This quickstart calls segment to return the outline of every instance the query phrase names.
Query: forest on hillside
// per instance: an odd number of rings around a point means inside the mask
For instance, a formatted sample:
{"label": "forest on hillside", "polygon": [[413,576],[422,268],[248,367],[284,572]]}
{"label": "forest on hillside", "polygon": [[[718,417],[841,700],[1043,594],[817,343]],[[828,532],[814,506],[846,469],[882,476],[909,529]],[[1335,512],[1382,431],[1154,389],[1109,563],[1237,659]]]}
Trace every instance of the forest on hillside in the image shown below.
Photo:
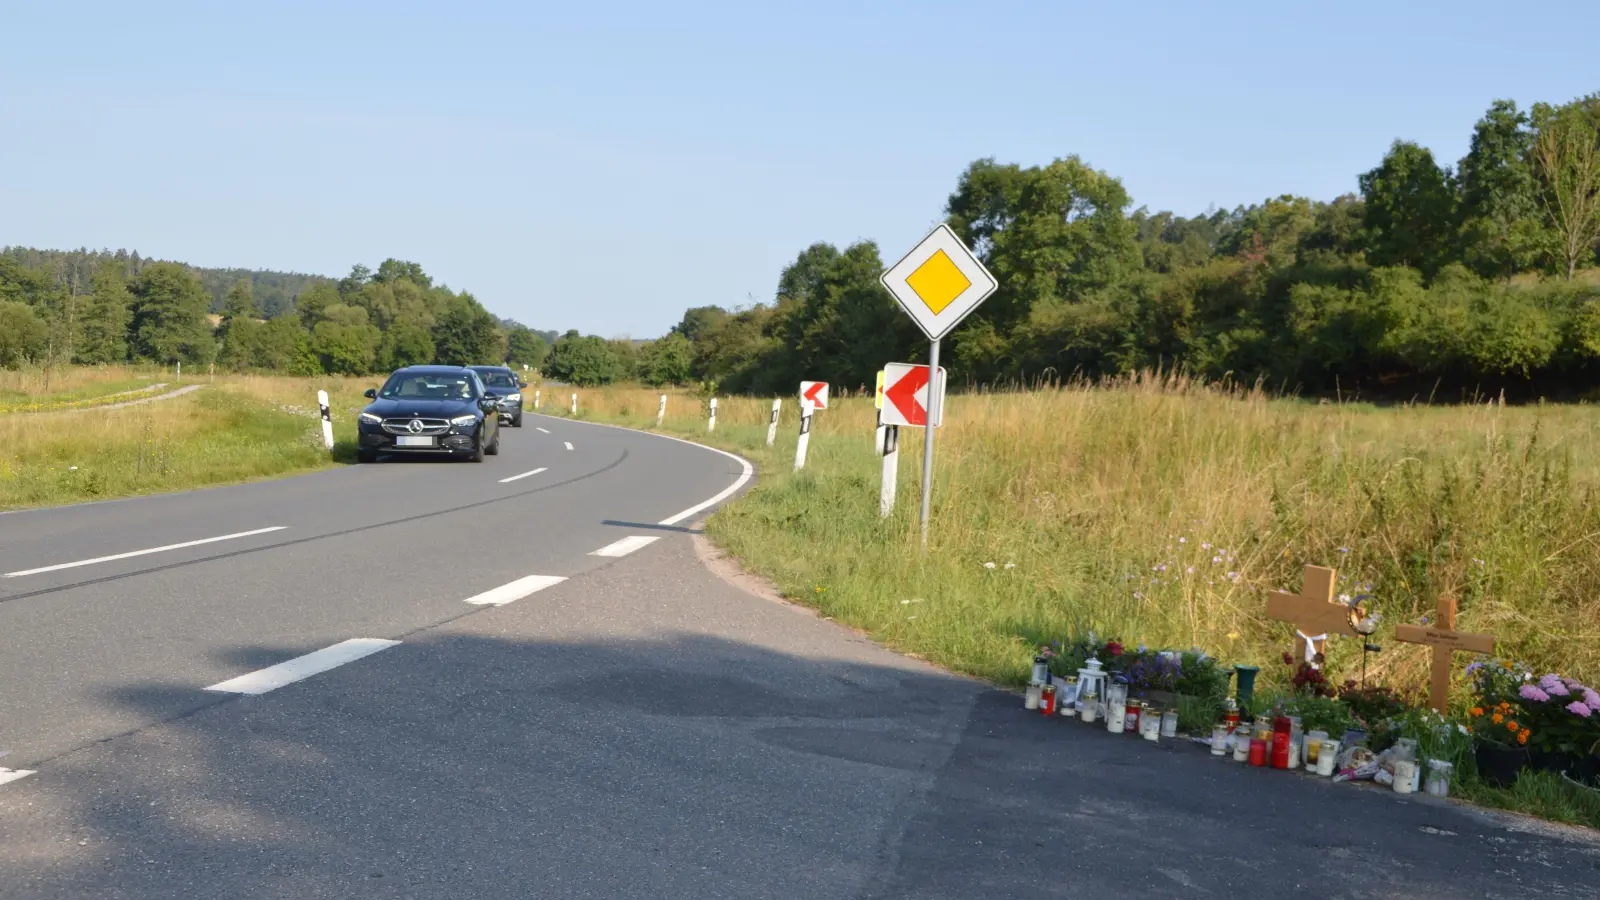
{"label": "forest on hillside", "polygon": [[[1043,377],[1103,376],[1152,367],[1180,367],[1207,377],[1266,382],[1279,390],[1450,398],[1503,388],[1518,396],[1575,394],[1600,384],[1600,271],[1594,269],[1600,232],[1600,94],[1558,106],[1495,101],[1473,128],[1469,151],[1452,168],[1414,142],[1397,140],[1374,168],[1356,177],[1358,192],[1325,201],[1289,195],[1189,218],[1137,208],[1118,179],[1072,155],[1032,168],[979,159],[961,173],[946,205],[947,220],[997,277],[1001,288],[947,340],[945,363],[958,384],[1003,384]],[[853,387],[870,386],[884,361],[922,359],[927,344],[876,281],[886,262],[876,243],[861,242],[841,250],[824,242],[808,247],[780,274],[773,301],[731,311],[715,304],[689,309],[670,335],[635,350],[572,333],[556,341],[548,367],[581,384],[635,375],[651,382],[695,380],[726,392],[789,393],[803,377]]]}
{"label": "forest on hillside", "polygon": [[[237,268],[210,268],[184,265],[198,276],[211,299],[211,313],[221,312],[226,293],[239,281],[249,281],[257,307],[266,318],[273,318],[293,311],[295,298],[314,284],[328,279],[322,276],[295,273]],[[84,248],[69,251],[47,250],[24,247],[0,247],[0,256],[8,257],[28,269],[38,272],[48,272],[58,287],[68,290],[88,285],[99,268],[106,263],[115,263],[121,270],[125,279],[133,278],[144,268],[158,261],[154,258],[141,256],[137,250],[93,251]]]}
{"label": "forest on hillside", "polygon": [[[525,326],[493,316],[470,294],[436,284],[418,263],[389,259],[373,270],[358,264],[342,279],[242,270],[200,269],[123,252],[52,251],[10,248],[0,251],[0,366],[138,362],[214,364],[222,371],[253,372],[367,374],[418,363],[539,365],[548,351],[548,340]],[[212,311],[220,313],[220,324],[212,325]],[[219,300],[215,286],[227,282]]]}

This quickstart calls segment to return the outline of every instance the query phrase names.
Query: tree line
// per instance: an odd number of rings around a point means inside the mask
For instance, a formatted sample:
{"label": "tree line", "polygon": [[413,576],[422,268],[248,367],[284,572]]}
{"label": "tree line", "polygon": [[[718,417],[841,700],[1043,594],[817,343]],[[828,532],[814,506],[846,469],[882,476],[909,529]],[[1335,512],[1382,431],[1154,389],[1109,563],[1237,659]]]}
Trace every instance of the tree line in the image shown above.
{"label": "tree line", "polygon": [[[547,337],[523,325],[493,316],[471,294],[435,284],[418,263],[389,259],[373,270],[358,264],[342,279],[230,270],[197,270],[179,263],[141,259],[138,254],[40,251],[8,247],[0,256],[0,366],[137,362],[211,364],[224,371],[362,375],[422,363],[539,365],[550,348]],[[206,285],[217,273],[234,277],[219,300]],[[267,284],[271,308],[265,310],[255,290]],[[282,290],[296,290],[289,304],[282,303]]]}
{"label": "tree line", "polygon": [[[1468,153],[1451,168],[1415,142],[1397,140],[1374,168],[1357,177],[1358,192],[1326,202],[1290,195],[1190,218],[1133,207],[1121,181],[1072,155],[1032,168],[979,159],[962,172],[946,205],[947,223],[976,251],[999,280],[999,290],[948,339],[945,360],[958,383],[1000,384],[1042,377],[1103,376],[1159,366],[1307,391],[1359,390],[1377,395],[1486,390],[1560,394],[1595,385],[1600,366],[1600,94],[1558,105],[1495,101],[1475,125]],[[570,333],[555,342],[549,365],[580,383],[635,376],[651,383],[697,381],[731,392],[789,393],[803,377],[868,387],[884,361],[920,359],[927,345],[876,280],[886,266],[877,245],[866,240],[842,249],[822,242],[807,248],[780,274],[774,300],[739,309],[705,306],[689,309],[668,336],[636,348]]]}

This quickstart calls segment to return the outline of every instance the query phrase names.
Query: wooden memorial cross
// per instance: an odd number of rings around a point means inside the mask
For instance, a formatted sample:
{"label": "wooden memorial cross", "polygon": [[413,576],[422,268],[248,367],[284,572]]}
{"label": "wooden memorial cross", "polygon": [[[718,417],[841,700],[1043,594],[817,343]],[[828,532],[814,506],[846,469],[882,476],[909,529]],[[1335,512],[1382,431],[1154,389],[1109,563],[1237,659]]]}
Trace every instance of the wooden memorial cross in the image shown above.
{"label": "wooden memorial cross", "polygon": [[1456,633],[1456,600],[1449,596],[1441,596],[1438,601],[1436,621],[1434,625],[1420,626],[1401,624],[1396,627],[1396,639],[1403,642],[1431,645],[1433,649],[1430,692],[1430,706],[1442,715],[1446,711],[1454,654],[1457,650],[1489,654],[1494,652],[1495,638],[1491,635]]}
{"label": "wooden memorial cross", "polygon": [[1350,607],[1334,601],[1335,569],[1308,565],[1304,569],[1302,593],[1298,594],[1276,591],[1269,594],[1267,611],[1270,618],[1291,623],[1297,628],[1295,655],[1297,660],[1314,659],[1314,654],[1321,651],[1318,642],[1325,642],[1327,636],[1333,634],[1357,635],[1351,621]]}

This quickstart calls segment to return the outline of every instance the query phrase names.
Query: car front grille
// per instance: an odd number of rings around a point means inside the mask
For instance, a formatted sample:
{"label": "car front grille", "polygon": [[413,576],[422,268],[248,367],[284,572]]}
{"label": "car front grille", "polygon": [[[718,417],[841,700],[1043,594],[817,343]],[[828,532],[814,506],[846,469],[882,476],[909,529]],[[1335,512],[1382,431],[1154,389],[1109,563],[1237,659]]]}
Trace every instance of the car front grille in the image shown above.
{"label": "car front grille", "polygon": [[[399,435],[437,435],[447,432],[450,427],[449,421],[445,419],[416,417],[398,417],[385,420],[382,425],[383,429],[389,433]],[[419,422],[421,426],[420,430],[413,430],[410,425],[414,421]]]}

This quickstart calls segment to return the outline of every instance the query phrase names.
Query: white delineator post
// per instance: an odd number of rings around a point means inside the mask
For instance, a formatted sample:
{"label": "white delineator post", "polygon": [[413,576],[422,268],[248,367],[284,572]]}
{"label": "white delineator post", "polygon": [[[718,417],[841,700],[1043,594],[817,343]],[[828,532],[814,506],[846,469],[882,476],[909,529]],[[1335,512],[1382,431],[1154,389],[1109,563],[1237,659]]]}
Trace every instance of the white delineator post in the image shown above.
{"label": "white delineator post", "polygon": [[540,391],[536,390],[534,398],[533,407],[537,411],[540,407],[541,395]]}
{"label": "white delineator post", "polygon": [[656,426],[659,430],[663,423],[667,405],[667,394],[660,395],[657,419],[656,420]]}
{"label": "white delineator post", "polygon": [[781,398],[773,400],[766,443],[769,447],[773,445],[775,440],[781,408]]}
{"label": "white delineator post", "polygon": [[176,376],[180,381],[182,376],[181,361],[176,363]]}
{"label": "white delineator post", "polygon": [[880,444],[882,459],[882,479],[880,493],[880,517],[888,517],[892,514],[896,498],[898,465],[898,425],[880,426],[883,437]]}
{"label": "white delineator post", "polygon": [[325,448],[331,451],[335,445],[331,423],[331,414],[329,406],[329,398],[326,390],[319,390],[317,395],[320,411],[321,425]]}
{"label": "white delineator post", "polygon": [[716,425],[718,400],[714,397],[710,399],[709,407],[710,411],[708,425],[708,433],[714,432]]}
{"label": "white delineator post", "polygon": [[801,401],[799,434],[796,451],[794,470],[798,471],[804,468],[806,458],[813,411],[811,400],[802,397]]}
{"label": "white delineator post", "polygon": [[571,396],[571,413],[574,417],[578,411],[578,395],[574,392]]}

